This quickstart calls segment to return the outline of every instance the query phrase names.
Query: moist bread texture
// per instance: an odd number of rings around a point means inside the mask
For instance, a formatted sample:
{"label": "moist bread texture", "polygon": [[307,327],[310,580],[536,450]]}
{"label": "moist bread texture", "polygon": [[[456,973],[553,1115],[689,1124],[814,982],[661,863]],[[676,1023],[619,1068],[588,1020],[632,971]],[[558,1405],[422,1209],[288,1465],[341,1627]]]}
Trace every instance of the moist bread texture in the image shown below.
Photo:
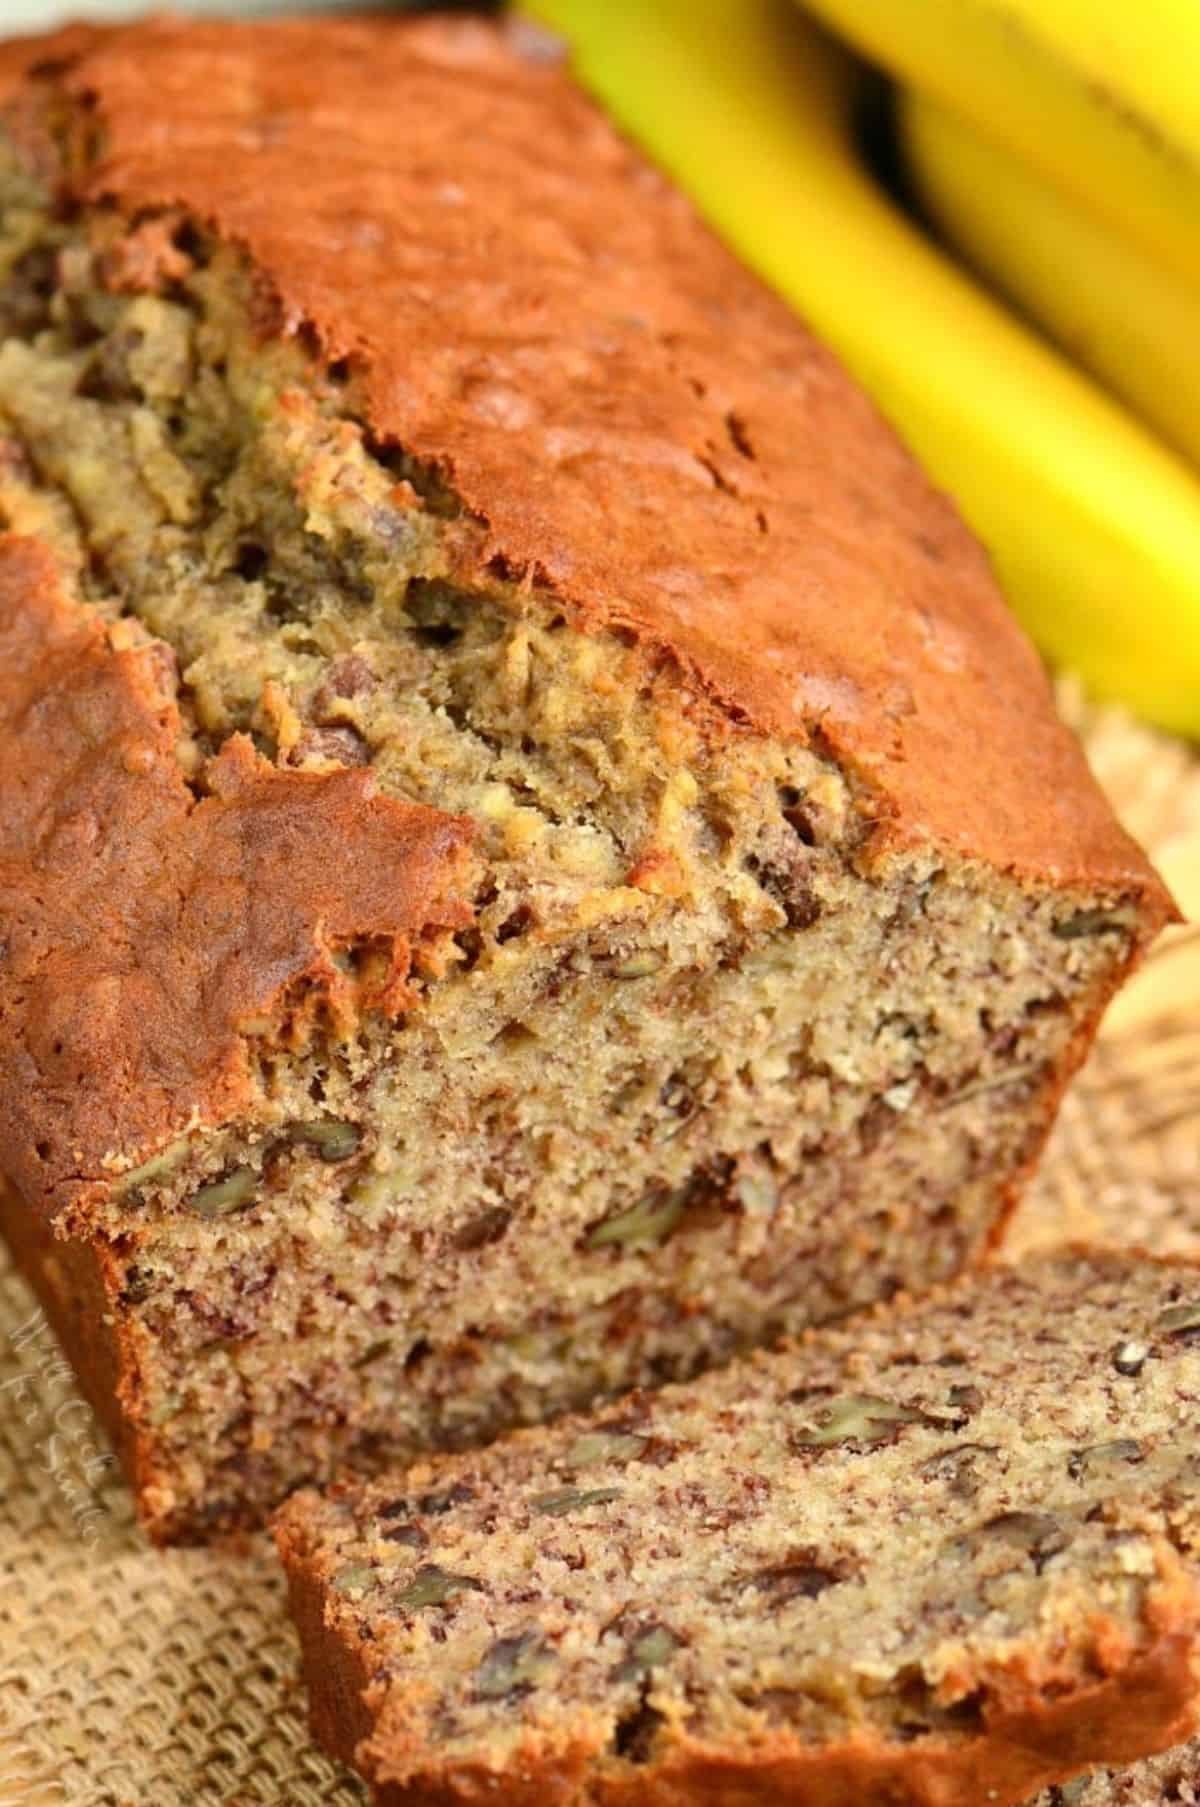
{"label": "moist bread texture", "polygon": [[1101,797],[969,535],[830,356],[735,263],[573,87],[538,34],[469,20],[156,23],[8,47],[0,200],[0,1220],[120,1448],[150,1532],[164,1540],[256,1519],[301,1480],[485,1437],[627,1387],[678,1379],[768,1338],[949,1277],[995,1241],[1107,999],[1172,908]]}
{"label": "moist bread texture", "polygon": [[1006,1807],[1099,1761],[1129,1761],[1180,1740],[1200,1711],[1200,1454],[1195,1433],[1200,1366],[1200,1272],[1136,1257],[1072,1254],[964,1282],[916,1306],[900,1304],[787,1349],[466,1454],[426,1461],[405,1475],[299,1493],[277,1514],[276,1532],[302,1640],[316,1736],[363,1772],[386,1807],[492,1799],[560,1807],[592,1804],[793,1802],[798,1807]]}
{"label": "moist bread texture", "polygon": [[1200,1800],[1200,1739],[1181,1749],[1150,1759],[1120,1771],[1104,1770],[1052,1788],[1038,1800],[1035,1807],[1196,1807]]}

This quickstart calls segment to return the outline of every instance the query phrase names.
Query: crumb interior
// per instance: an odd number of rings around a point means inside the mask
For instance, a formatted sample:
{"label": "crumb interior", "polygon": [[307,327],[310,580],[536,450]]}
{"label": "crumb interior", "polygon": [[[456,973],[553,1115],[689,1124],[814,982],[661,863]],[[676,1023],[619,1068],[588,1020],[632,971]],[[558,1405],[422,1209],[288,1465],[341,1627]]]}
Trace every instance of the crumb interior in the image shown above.
{"label": "crumb interior", "polygon": [[1200,1739],[1189,1744],[1122,1770],[1105,1769],[1054,1787],[1038,1798],[1035,1807],[1197,1807],[1200,1802]]}
{"label": "crumb interior", "polygon": [[[499,1774],[536,1738],[549,1763],[584,1734],[593,1762],[616,1769],[666,1762],[681,1737],[754,1763],[756,1748],[782,1730],[815,1747],[866,1733],[900,1745],[978,1737],[1013,1671],[1051,1700],[1092,1685],[1151,1645],[1163,1588],[1197,1592],[1200,1457],[1178,1430],[1200,1387],[1200,1291],[1188,1270],[1073,1257],[995,1276],[912,1312],[886,1313],[789,1351],[469,1454],[431,1461],[372,1486],[300,1495],[281,1514],[281,1544],[288,1562],[323,1584],[330,1635],[356,1648],[377,1688],[370,1758],[402,1781],[474,1764]],[[1112,1726],[1092,1760],[1138,1756]]]}
{"label": "crumb interior", "polygon": [[1037,889],[929,848],[872,858],[873,800],[821,741],[785,745],[720,716],[671,664],[616,632],[585,632],[552,597],[478,561],[481,530],[438,474],[370,436],[353,364],[327,365],[303,336],[263,335],[264,301],[239,256],[182,217],[62,213],[11,167],[0,187],[0,522],[47,539],[82,594],[121,637],[158,636],[178,661],[182,771],[202,792],[206,760],[237,730],[283,767],[371,766],[384,792],[471,816],[480,827],[475,922],[423,976],[406,1020],[283,1045],[252,1026],[258,1101],[246,1120],[186,1135],[127,1173],[96,1227],[112,1260],[113,1302],[138,1349],[132,1388],[164,1476],[155,1512],[166,1527],[258,1515],[293,1485],[346,1459],[372,1461],[474,1440],[630,1385],[682,1377],[769,1337],[950,1274],[983,1249],[1009,1184],[1043,1132],[1056,1064],[1131,947],[1133,900]]}

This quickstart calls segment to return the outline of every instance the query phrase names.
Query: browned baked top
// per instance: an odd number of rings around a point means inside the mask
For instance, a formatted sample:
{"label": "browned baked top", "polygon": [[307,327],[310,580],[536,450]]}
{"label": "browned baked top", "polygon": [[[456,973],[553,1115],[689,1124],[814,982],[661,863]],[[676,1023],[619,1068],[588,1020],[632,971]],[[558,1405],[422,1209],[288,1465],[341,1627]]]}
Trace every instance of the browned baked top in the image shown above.
{"label": "browned baked top", "polygon": [[1166,898],[1089,777],[1076,743],[1058,723],[1036,657],[1008,614],[979,547],[835,361],[699,224],[689,204],[644,163],[571,84],[537,33],[472,21],[377,19],[239,25],[158,21],[11,50],[0,67],[58,59],[63,87],[88,114],[87,153],[69,182],[78,199],[111,198],[130,211],[179,203],[249,250],[275,294],[277,331],[313,328],[326,352],[357,367],[375,434],[440,470],[484,527],[482,567],[550,587],[580,624],[619,624],[674,657],[738,719],[787,736],[821,730],[832,750],[869,782],[893,839],[925,836],[1023,875],[1134,888],[1159,915]]}
{"label": "browned baked top", "polygon": [[[318,774],[277,770],[236,735],[207,766],[203,796],[188,786],[174,753],[180,731],[172,657],[159,642],[111,629],[64,594],[49,554],[33,540],[4,536],[0,549],[0,1169],[29,1203],[55,1211],[87,1199],[113,1151],[152,1150],[193,1117],[221,1121],[251,1098],[253,1047],[297,1037],[315,1012],[346,1025],[360,1011],[402,1009],[414,946],[424,932],[469,921],[470,910],[452,895],[471,830],[464,820],[376,795],[371,775],[358,769]],[[367,981],[338,962],[337,954],[366,943],[374,956]]]}

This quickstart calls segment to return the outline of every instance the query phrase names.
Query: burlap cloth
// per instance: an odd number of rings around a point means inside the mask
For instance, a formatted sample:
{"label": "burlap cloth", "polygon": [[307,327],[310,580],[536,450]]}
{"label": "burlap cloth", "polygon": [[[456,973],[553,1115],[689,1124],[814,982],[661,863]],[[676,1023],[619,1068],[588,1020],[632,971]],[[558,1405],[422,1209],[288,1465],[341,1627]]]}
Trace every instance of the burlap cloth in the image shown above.
{"label": "burlap cloth", "polygon": [[[0,1253],[0,1807],[292,1807],[348,1807],[363,1796],[312,1748],[306,1738],[294,1640],[284,1613],[282,1588],[264,1540],[249,1542],[242,1556],[228,1550],[151,1553],[140,1537],[99,1433],[37,1328],[32,1297]],[[1039,1182],[1022,1212],[1015,1247],[1035,1246],[1067,1234],[1100,1235],[1200,1254],[1200,934],[1173,932],[1115,1008],[1089,1065],[1067,1102]],[[1155,855],[1188,913],[1200,916],[1200,764],[1183,749],[1109,714],[1088,716],[1068,690],[1063,707],[1081,724],[1095,767],[1126,822]]]}

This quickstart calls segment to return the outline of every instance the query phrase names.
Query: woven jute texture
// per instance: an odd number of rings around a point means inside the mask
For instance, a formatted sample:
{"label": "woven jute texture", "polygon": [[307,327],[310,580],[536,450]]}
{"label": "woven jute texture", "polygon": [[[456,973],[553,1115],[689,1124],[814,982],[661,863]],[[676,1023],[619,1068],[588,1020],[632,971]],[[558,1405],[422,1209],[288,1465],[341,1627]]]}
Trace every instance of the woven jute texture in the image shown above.
{"label": "woven jute texture", "polygon": [[[311,1747],[306,1737],[294,1639],[284,1613],[283,1590],[264,1539],[237,1549],[151,1553],[141,1538],[101,1436],[41,1326],[31,1295],[0,1255],[0,1807],[349,1807],[364,1797]],[[1027,1248],[1069,1236],[1096,1236],[1200,1253],[1200,936],[1183,929],[1171,934],[1112,1013],[1091,1062],[1068,1100],[1039,1181],[1019,1216],[1013,1248]],[[1068,690],[1063,707],[1080,724],[1096,768],[1128,825],[1154,853],[1186,910],[1200,916],[1200,763],[1179,747],[1109,714],[1088,715]]]}

